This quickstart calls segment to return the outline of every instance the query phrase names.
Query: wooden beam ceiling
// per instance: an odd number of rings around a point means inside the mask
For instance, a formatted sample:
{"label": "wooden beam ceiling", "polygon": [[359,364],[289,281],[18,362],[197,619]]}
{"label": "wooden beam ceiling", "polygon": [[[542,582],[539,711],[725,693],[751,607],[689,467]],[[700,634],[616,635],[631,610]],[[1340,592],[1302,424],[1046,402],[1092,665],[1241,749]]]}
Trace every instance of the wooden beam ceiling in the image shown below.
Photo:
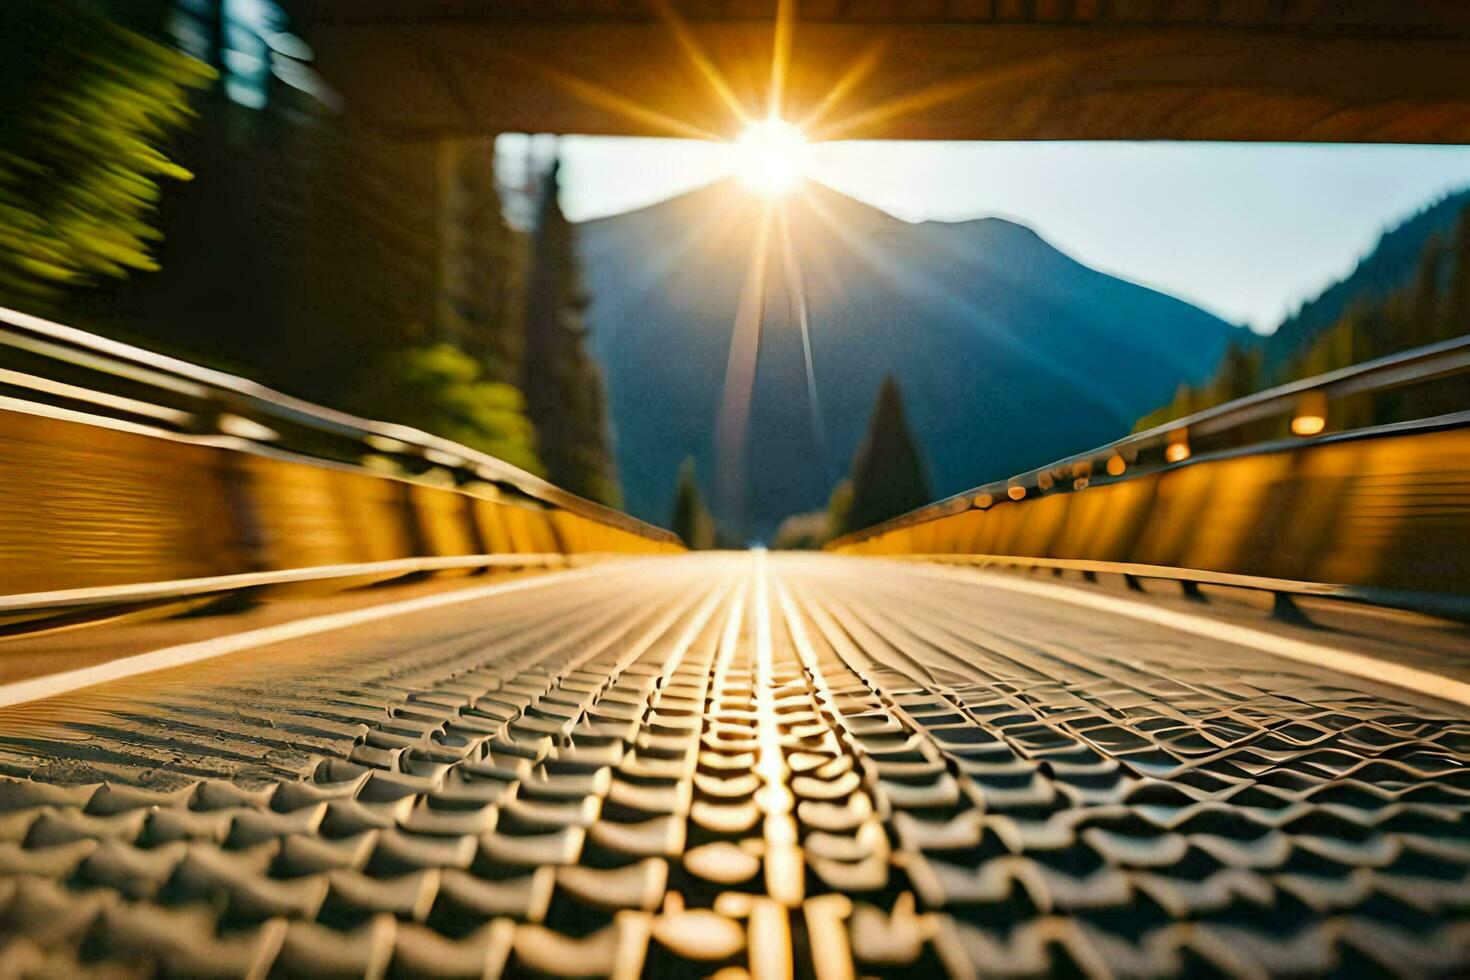
{"label": "wooden beam ceiling", "polygon": [[[817,138],[1049,140],[1126,139],[1470,143],[1470,4],[1430,0],[809,0],[797,3],[783,116],[810,122]],[[410,136],[503,131],[730,137],[742,127],[730,101],[750,115],[765,114],[777,0],[690,0],[674,4],[675,18],[657,16],[657,0],[285,0],[302,32],[318,51],[319,68],[359,114],[388,131]]]}

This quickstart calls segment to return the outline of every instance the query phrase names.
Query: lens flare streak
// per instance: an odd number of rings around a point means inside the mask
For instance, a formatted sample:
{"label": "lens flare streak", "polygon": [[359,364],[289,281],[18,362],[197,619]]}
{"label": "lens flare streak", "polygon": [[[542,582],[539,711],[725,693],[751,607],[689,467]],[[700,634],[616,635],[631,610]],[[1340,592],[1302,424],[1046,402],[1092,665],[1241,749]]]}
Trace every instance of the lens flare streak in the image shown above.
{"label": "lens flare streak", "polygon": [[767,270],[773,207],[768,203],[763,209],[752,244],[751,257],[733,330],[716,430],[717,495],[726,513],[743,514],[746,439],[764,320]]}
{"label": "lens flare streak", "polygon": [[828,460],[827,442],[818,392],[810,335],[810,311],[802,272],[792,239],[786,207],[778,207],[777,221],[782,253],[784,275],[800,332],[805,363],[807,389],[813,436],[817,447],[818,458],[823,474],[827,476]]}
{"label": "lens flare streak", "polygon": [[741,105],[728,82],[697,42],[693,33],[674,8],[669,0],[649,0],[649,5],[674,37],[685,56],[741,125],[749,125],[750,116]]}

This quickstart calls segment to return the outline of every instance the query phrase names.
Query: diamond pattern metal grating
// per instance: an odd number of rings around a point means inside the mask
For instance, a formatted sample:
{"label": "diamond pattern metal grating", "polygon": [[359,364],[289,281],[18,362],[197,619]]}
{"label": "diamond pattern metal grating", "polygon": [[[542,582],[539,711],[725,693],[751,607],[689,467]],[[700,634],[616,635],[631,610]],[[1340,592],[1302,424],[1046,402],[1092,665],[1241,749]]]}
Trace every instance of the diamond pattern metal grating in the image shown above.
{"label": "diamond pattern metal grating", "polygon": [[640,562],[597,580],[483,608],[407,651],[380,642],[325,669],[311,659],[227,667],[210,681],[149,682],[59,720],[14,712],[0,722],[0,974],[4,975],[660,975],[849,976],[860,975],[1463,974],[1470,966],[1470,725],[1464,714],[1245,650],[1056,610],[879,564],[831,558],[780,560],[761,557]]}

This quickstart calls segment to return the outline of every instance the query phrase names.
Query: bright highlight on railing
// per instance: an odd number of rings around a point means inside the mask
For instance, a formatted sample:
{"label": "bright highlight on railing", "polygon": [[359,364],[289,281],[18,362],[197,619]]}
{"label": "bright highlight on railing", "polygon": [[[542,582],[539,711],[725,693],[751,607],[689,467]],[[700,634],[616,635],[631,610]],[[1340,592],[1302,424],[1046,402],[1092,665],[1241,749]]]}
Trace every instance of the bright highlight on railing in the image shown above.
{"label": "bright highlight on railing", "polygon": [[1170,463],[1179,463],[1189,458],[1191,454],[1188,438],[1188,429],[1180,429],[1170,434],[1169,443],[1165,451],[1165,458]]}
{"label": "bright highlight on railing", "polygon": [[[1187,467],[1225,457],[1234,457],[1257,445],[1261,453],[1283,448],[1292,435],[1300,439],[1360,438],[1384,430],[1402,431],[1470,426],[1470,402],[1455,397],[1451,387],[1470,371],[1470,335],[1389,356],[1274,388],[1170,422],[1039,468],[980,486],[830,543],[839,551],[862,541],[970,509],[986,510],[995,505],[1087,489],[1104,474],[1101,484],[1144,477],[1172,467]],[[1430,391],[1428,417],[1392,419],[1375,414],[1378,394],[1388,394],[1390,403],[1402,389],[1412,401],[1415,392]]]}
{"label": "bright highlight on railing", "polygon": [[1296,436],[1306,437],[1320,434],[1326,428],[1327,410],[1327,394],[1322,390],[1305,391],[1299,398],[1296,411],[1291,423],[1291,430]]}
{"label": "bright highlight on railing", "polygon": [[558,508],[594,522],[663,544],[673,544],[675,537],[618,511],[581,498],[493,456],[410,427],[365,419],[291,397],[245,379],[108,339],[18,311],[0,308],[0,350],[7,360],[32,370],[0,370],[0,400],[15,400],[18,407],[36,403],[130,425],[143,425],[190,438],[223,436],[247,446],[268,448],[270,452],[449,486],[477,485],[500,498],[534,506]]}

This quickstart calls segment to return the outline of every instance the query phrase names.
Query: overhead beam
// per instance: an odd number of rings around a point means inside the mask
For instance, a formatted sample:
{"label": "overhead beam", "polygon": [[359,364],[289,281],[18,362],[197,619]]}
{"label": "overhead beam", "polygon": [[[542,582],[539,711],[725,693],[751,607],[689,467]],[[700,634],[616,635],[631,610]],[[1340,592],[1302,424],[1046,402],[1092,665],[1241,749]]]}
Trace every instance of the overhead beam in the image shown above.
{"label": "overhead beam", "polygon": [[[1097,139],[1470,143],[1470,37],[1462,30],[1439,32],[1311,31],[1225,25],[858,22],[849,20],[796,23],[783,115],[798,121],[828,103],[812,129],[819,138],[1042,140]],[[734,136],[741,124],[666,23],[645,17],[541,19],[446,16],[400,21],[349,18],[308,22],[304,29],[319,53],[319,69],[362,115],[388,131],[409,136],[515,131],[657,136]],[[687,23],[688,36],[749,114],[764,114],[769,88],[774,23],[757,19],[702,20]]]}

